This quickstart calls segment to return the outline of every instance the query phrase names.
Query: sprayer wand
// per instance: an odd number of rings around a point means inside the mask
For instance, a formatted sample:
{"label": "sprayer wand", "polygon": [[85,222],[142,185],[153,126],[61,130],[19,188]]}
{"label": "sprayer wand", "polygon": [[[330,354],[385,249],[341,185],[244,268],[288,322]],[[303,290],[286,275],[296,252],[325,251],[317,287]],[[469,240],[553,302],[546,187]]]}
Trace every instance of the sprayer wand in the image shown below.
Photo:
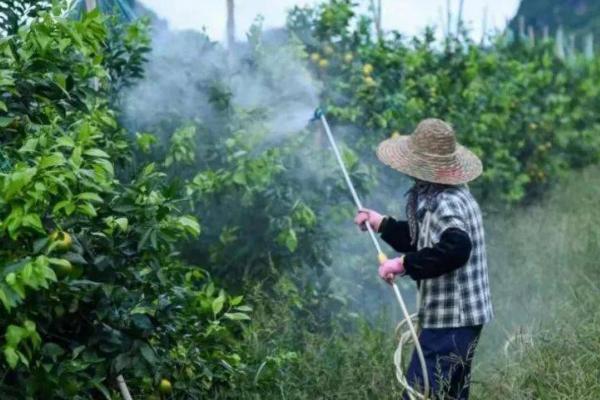
{"label": "sprayer wand", "polygon": [[[405,304],[403,297],[397,285],[393,281],[391,284],[398,302],[405,319],[397,326],[400,328],[406,325],[408,329],[406,333],[401,335],[399,345],[394,357],[394,362],[396,366],[396,375],[399,382],[408,392],[410,397],[414,399],[428,399],[429,383],[428,373],[423,353],[413,321],[414,316],[410,315]],[[410,339],[412,339],[422,370],[424,393],[420,393],[411,386],[404,375],[402,367],[402,349],[404,345]],[[360,211],[363,207],[345,165],[324,113],[319,107],[315,112],[313,120],[320,120],[323,126],[347,185],[350,191],[356,206]],[[367,230],[377,252],[379,262],[383,264],[388,258],[382,250],[371,225],[367,221],[366,226]]]}
{"label": "sprayer wand", "polygon": [[[348,173],[340,152],[334,139],[330,128],[326,118],[321,109],[317,109],[315,112],[315,119],[319,119],[322,123],[337,160],[340,166],[345,180],[358,210],[364,209]],[[370,237],[378,253],[378,258],[381,263],[386,261],[387,257],[383,252],[370,224],[366,223],[366,227]]]}

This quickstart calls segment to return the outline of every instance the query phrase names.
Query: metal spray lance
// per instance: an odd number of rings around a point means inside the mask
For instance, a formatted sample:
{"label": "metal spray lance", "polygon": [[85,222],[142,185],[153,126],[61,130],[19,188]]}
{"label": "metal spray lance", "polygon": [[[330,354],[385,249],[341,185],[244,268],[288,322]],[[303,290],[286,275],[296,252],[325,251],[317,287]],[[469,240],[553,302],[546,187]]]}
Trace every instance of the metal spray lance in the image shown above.
{"label": "metal spray lance", "polygon": [[[397,285],[392,282],[391,284],[405,319],[398,326],[408,326],[408,334],[402,335],[399,347],[394,358],[396,366],[397,377],[402,386],[408,391],[410,397],[414,399],[427,399],[429,390],[429,382],[427,369],[422,349],[420,345],[416,329],[412,321],[413,318],[408,311],[402,295]],[[408,337],[412,338],[419,360],[422,370],[424,394],[420,393],[409,385],[403,373],[401,364],[402,360],[401,354],[402,348]],[[324,113],[319,107],[314,114],[313,120],[319,120],[322,124],[345,180],[358,210],[364,209],[347,170],[336,142],[334,138]],[[368,233],[377,252],[377,256],[380,263],[387,261],[387,256],[382,250],[370,223],[365,223]]]}

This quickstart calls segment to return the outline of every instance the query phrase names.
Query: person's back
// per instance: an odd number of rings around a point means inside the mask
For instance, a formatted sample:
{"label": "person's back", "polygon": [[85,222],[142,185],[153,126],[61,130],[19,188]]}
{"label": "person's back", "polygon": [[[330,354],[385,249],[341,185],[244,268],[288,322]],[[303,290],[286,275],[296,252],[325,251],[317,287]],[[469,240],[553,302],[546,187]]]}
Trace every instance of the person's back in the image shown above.
{"label": "person's back", "polygon": [[[440,242],[442,234],[449,229],[458,229],[466,232],[472,245],[468,261],[459,268],[434,278],[421,280],[420,289],[422,302],[419,319],[423,328],[442,328],[481,325],[490,321],[493,316],[488,278],[484,228],[479,207],[466,185],[445,187],[437,196],[437,207],[430,212],[429,228],[420,229],[417,251]],[[421,202],[419,215],[423,215],[423,220],[427,219],[427,212],[425,202]],[[410,265],[410,254],[407,261]],[[424,221],[419,221],[422,226]]]}

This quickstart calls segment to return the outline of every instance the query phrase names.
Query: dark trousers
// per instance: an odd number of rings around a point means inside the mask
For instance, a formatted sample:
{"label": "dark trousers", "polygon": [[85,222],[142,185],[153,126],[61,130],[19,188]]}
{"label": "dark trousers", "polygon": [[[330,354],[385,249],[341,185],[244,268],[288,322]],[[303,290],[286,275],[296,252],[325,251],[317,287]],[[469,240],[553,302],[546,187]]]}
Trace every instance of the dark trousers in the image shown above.
{"label": "dark trousers", "polygon": [[[471,371],[471,365],[475,349],[483,326],[468,327],[431,329],[422,329],[419,337],[424,354],[430,385],[430,392],[434,399],[453,400],[467,400],[469,395],[469,386]],[[422,390],[423,384],[422,370],[417,353],[413,352],[407,373],[408,382],[415,388]],[[410,399],[406,393],[403,398]]]}

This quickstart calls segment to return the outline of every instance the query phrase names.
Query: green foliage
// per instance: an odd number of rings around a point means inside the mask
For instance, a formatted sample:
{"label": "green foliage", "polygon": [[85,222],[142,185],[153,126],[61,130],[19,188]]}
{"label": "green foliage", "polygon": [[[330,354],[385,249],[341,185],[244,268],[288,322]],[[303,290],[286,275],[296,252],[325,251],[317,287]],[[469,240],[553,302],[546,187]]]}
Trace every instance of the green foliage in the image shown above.
{"label": "green foliage", "polygon": [[[210,42],[200,33],[173,34],[168,37],[168,49],[159,48],[150,60],[147,78],[132,92],[127,117],[141,131],[156,132],[156,136],[138,135],[138,143],[145,154],[140,159],[163,160],[172,178],[189,180],[186,186],[187,195],[204,228],[203,234],[184,251],[188,260],[209,270],[212,276],[235,290],[246,284],[251,286],[259,282],[267,289],[275,285],[282,275],[288,273],[302,282],[309,270],[321,273],[328,260],[329,235],[326,229],[330,210],[342,198],[347,198],[347,193],[327,146],[316,142],[312,131],[303,131],[287,134],[278,130],[288,129],[283,120],[280,126],[272,126],[273,115],[287,110],[278,110],[279,103],[273,101],[268,96],[277,96],[278,82],[293,75],[308,74],[296,56],[302,50],[293,44],[282,45],[270,43],[264,39],[259,29],[254,29],[244,60],[231,60],[232,67],[216,69],[203,60],[209,59],[220,65],[227,65],[228,54],[224,49]],[[235,82],[260,86],[252,89],[261,99],[253,108],[241,106],[237,103]],[[162,93],[165,82],[164,70],[171,70],[173,78],[168,83],[177,98],[167,94],[149,103],[139,99],[145,93]],[[177,103],[182,93],[200,104],[189,111],[184,103],[179,107]],[[358,183],[364,182],[365,172],[356,162],[351,170]],[[312,110],[308,109],[301,119],[300,130],[307,123]],[[193,57],[182,60],[180,52],[169,50],[183,48]],[[303,91],[294,96],[307,96]]]}
{"label": "green foliage", "polygon": [[[241,324],[248,319],[249,308],[242,303],[242,296],[232,297],[216,288],[208,274],[181,261],[176,247],[202,233],[197,219],[181,208],[184,184],[171,182],[155,163],[145,163],[126,171],[122,170],[134,148],[111,105],[123,83],[139,76],[147,42],[144,24],[109,33],[106,20],[97,12],[89,13],[80,21],[64,20],[59,9],[45,12],[0,43],[0,84],[5,94],[0,105],[3,149],[13,166],[0,173],[0,296],[3,333],[0,390],[6,399],[35,398],[71,399],[111,398],[115,392],[115,375],[124,374],[135,393],[153,393],[160,378],[172,378],[175,387],[205,392],[215,385],[228,381],[242,363],[235,350]],[[180,162],[177,156],[170,163]]]}
{"label": "green foliage", "polygon": [[[347,18],[350,1],[328,2],[314,9],[295,9],[289,20],[290,29],[302,38],[312,37],[304,42],[308,50],[315,55],[315,71],[326,83],[324,94],[329,114],[339,123],[348,123],[362,127],[355,138],[356,146],[362,154],[368,155],[379,141],[396,132],[408,134],[422,118],[439,116],[453,124],[460,140],[482,158],[485,168],[484,176],[473,185],[484,195],[511,202],[518,201],[544,187],[570,168],[585,166],[598,161],[600,146],[597,133],[600,125],[598,118],[589,112],[591,103],[597,102],[598,59],[568,65],[555,57],[552,42],[531,46],[519,41],[513,42],[500,35],[492,45],[483,47],[466,37],[448,38],[440,46],[430,31],[409,43],[399,35],[391,34],[379,41],[374,41],[364,18]],[[324,24],[328,26],[328,30],[314,29]],[[346,22],[342,25],[332,24],[332,20]]]}
{"label": "green foliage", "polygon": [[[275,298],[267,299],[257,293],[252,295],[259,305],[255,310],[252,324],[247,330],[244,350],[250,363],[248,370],[241,378],[238,387],[226,392],[217,393],[216,399],[246,399],[269,398],[309,399],[316,398],[339,399],[398,399],[403,394],[396,381],[393,365],[390,358],[395,348],[394,338],[389,331],[375,327],[362,319],[352,318],[341,312],[334,322],[321,325],[315,330],[307,328],[307,323],[314,327],[313,321],[319,316],[310,313],[304,314],[301,320],[288,312],[297,306],[289,300],[289,294],[279,291]],[[386,326],[383,320],[377,320],[377,326]]]}
{"label": "green foliage", "polygon": [[6,35],[16,34],[20,27],[25,24],[28,20],[36,17],[40,13],[49,9],[51,3],[46,0],[3,0],[0,4],[0,31]]}
{"label": "green foliage", "polygon": [[109,18],[109,33],[104,52],[104,64],[110,67],[108,69],[110,81],[110,93],[117,95],[124,89],[131,86],[136,81],[143,77],[144,73],[144,65],[147,60],[146,55],[150,49],[150,40],[146,33],[148,29],[146,20],[132,24],[124,24],[116,17]]}

